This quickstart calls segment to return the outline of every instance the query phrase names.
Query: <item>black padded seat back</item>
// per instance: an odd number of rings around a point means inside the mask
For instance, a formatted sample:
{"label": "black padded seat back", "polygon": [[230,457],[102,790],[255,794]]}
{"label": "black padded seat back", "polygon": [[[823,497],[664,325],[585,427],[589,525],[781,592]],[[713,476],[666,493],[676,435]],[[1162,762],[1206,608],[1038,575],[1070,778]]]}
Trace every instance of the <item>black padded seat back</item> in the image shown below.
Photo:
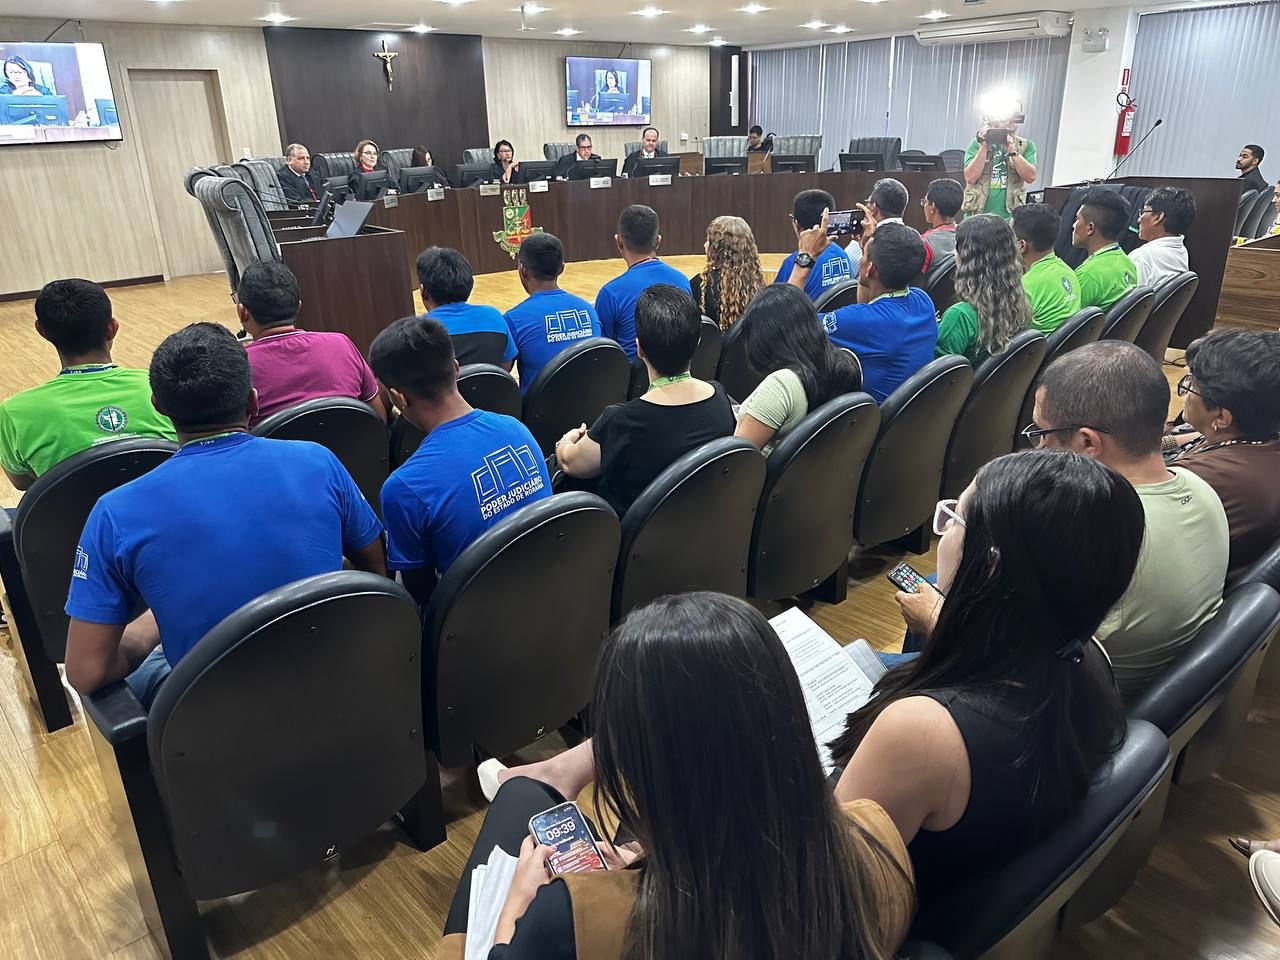
{"label": "black padded seat back", "polygon": [[737,323],[723,334],[719,359],[715,379],[721,383],[734,402],[742,403],[763,380],[766,375],[755,369],[748,359],[742,324]]}
{"label": "black padded seat back", "polygon": [[839,396],[809,413],[779,440],[766,461],[765,475],[752,535],[748,574],[748,595],[765,601],[793,596],[816,587],[844,562],[852,545],[852,523],[860,477],[881,417],[872,396],[860,392]]}
{"label": "black padded seat back", "polygon": [[141,476],[171,457],[179,449],[175,442],[155,439],[124,439],[100,444],[66,459],[38,478],[21,498],[13,524],[14,548],[22,569],[23,580],[43,645],[51,660],[64,661],[68,620],[64,611],[78,544],[89,513],[102,495]]}
{"label": "black padded seat back", "polygon": [[963,356],[945,356],[932,361],[900,385],[880,406],[880,425],[862,475],[853,529],[855,541],[867,547],[905,536],[928,521],[934,509],[941,484],[947,443],[973,380],[973,369]]}
{"label": "black padded seat back", "polygon": [[956,173],[962,172],[964,165],[963,160],[965,151],[960,149],[949,149],[942,151],[938,154],[943,161],[944,166],[947,172]]}
{"label": "black padded seat back", "polygon": [[1166,280],[1156,288],[1152,308],[1134,342],[1148,353],[1159,363],[1163,364],[1165,354],[1174,331],[1184,312],[1198,288],[1199,280],[1198,275],[1191,271],[1186,271]]}
{"label": "black padded seat back", "polygon": [[820,314],[832,312],[842,307],[849,306],[857,303],[857,295],[859,287],[859,280],[855,277],[835,285],[821,294],[814,304],[815,310]]}
{"label": "black padded seat back", "polygon": [[1024,400],[1021,412],[1015,425],[1014,447],[1018,448],[1027,447],[1026,443],[1019,435],[1020,431],[1032,422],[1035,392],[1040,374],[1057,358],[1081,346],[1097,341],[1101,334],[1106,317],[1105,313],[1097,307],[1086,307],[1065,320],[1046,337],[1047,349],[1040,367],[1032,381]]}
{"label": "black padded seat back", "polygon": [[[594,687],[598,654],[609,629],[609,601],[620,538],[618,519],[606,502],[592,494],[579,491],[560,494],[520,508],[481,535],[451,565],[434,590],[425,613],[423,674],[424,716],[429,742],[445,767],[473,762],[473,744],[496,756],[509,753],[562,726],[588,704]],[[510,604],[508,617],[499,613],[504,604]]]}
{"label": "black padded seat back", "polygon": [[159,690],[147,719],[147,743],[153,774],[164,799],[184,881],[194,899],[211,899],[255,889],[323,863],[369,836],[420,789],[427,775],[421,727],[420,626],[416,606],[404,588],[384,577],[357,571],[340,571],[288,583],[239,608],[216,625],[181,659]]}
{"label": "black padded seat back", "polygon": [[1260,191],[1250,189],[1242,191],[1239,199],[1233,229],[1233,236],[1241,236],[1244,224],[1252,210],[1253,201],[1257,198]]}
{"label": "black padded seat back", "polygon": [[901,138],[875,137],[851,138],[848,152],[852,154],[863,153],[877,153],[883,157],[883,164],[880,168],[881,171],[894,171],[900,169],[899,158],[901,147]]}
{"label": "black padded seat back", "polygon": [[1048,924],[1050,937],[1058,912],[1100,863],[1157,790],[1170,761],[1165,735],[1149,723],[1130,719],[1124,746],[1100,769],[1079,808],[1053,831],[1019,854],[926,907],[915,919],[911,934],[938,943],[956,957],[972,958],[987,954],[1003,957],[1032,957],[1041,955],[1030,948],[1044,946],[1032,932]]}
{"label": "black padded seat back", "polygon": [[1140,285],[1125,294],[1106,311],[1106,318],[1100,340],[1115,339],[1133,343],[1150,315],[1155,301],[1155,292],[1150,286]]}
{"label": "black padded seat back", "polygon": [[351,152],[327,152],[313,155],[313,168],[320,177],[326,179],[340,177],[348,178],[355,170],[355,161]]}
{"label": "black padded seat back", "polygon": [[322,397],[308,400],[272,414],[255,425],[251,432],[260,437],[279,440],[300,440],[318,443],[331,451],[348,471],[367,501],[380,516],[380,495],[382,486],[389,474],[389,455],[386,424],[367,403],[347,397]]}
{"label": "black padded seat back", "polygon": [[1254,198],[1248,214],[1243,223],[1239,235],[1252,240],[1265,235],[1275,221],[1274,210],[1274,186],[1269,186],[1265,189],[1258,192],[1258,196]]}
{"label": "black padded seat back", "polygon": [[1280,592],[1280,541],[1271,548],[1248,568],[1232,586],[1233,590],[1250,583],[1263,583]]}
{"label": "black padded seat back", "polygon": [[975,371],[972,387],[958,417],[948,445],[942,487],[943,498],[958,498],[984,465],[994,459],[1012,452],[1015,433],[1025,425],[1017,422],[1033,380],[1039,372],[1047,350],[1047,339],[1037,330],[1025,330],[1015,336],[1005,351],[982,362]]}
{"label": "black padded seat back", "polygon": [[924,275],[921,287],[928,295],[933,303],[936,313],[940,315],[957,301],[955,290],[955,280],[956,262],[953,254],[944,254],[936,259]]}
{"label": "black padded seat back", "polygon": [[622,542],[613,589],[612,618],[619,621],[631,610],[664,595],[708,589],[741,598],[746,595],[748,551],[765,472],[765,459],[748,440],[727,436],[707,443],[679,458],[653,480],[628,509],[622,521]]}
{"label": "black padded seat back", "polygon": [[[722,348],[722,333],[718,324],[704,315],[700,325],[700,336],[699,343],[690,365],[690,371],[694,377],[706,381],[716,380],[717,369]],[[633,362],[627,398],[633,399],[647,392],[649,381],[647,369],[643,361],[638,358]]]}
{"label": "black padded seat back", "polygon": [[[520,418],[522,403],[518,385],[511,374],[494,364],[477,363],[461,366],[457,382],[459,392],[473,408]],[[391,469],[399,466],[414,453],[425,436],[420,431],[401,416],[391,428]]]}
{"label": "black padded seat back", "polygon": [[411,166],[413,148],[397,148],[382,151],[380,155],[381,166],[386,170],[394,185],[398,185],[400,169]]}
{"label": "black padded seat back", "polygon": [[632,367],[625,353],[615,341],[601,336],[578,341],[560,352],[540,370],[524,397],[522,412],[523,420],[537,441],[545,457],[553,452],[555,443],[570,429],[586,423],[589,427],[608,405],[626,400]]}

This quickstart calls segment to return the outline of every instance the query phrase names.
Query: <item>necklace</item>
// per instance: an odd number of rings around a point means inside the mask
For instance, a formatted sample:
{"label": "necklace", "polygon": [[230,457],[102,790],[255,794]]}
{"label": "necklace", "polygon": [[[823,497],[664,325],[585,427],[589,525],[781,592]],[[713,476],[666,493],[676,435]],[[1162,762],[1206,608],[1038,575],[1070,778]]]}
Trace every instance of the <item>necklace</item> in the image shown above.
{"label": "necklace", "polygon": [[657,378],[650,382],[649,389],[651,390],[686,381],[691,380],[692,376],[691,372],[685,372],[677,375]]}

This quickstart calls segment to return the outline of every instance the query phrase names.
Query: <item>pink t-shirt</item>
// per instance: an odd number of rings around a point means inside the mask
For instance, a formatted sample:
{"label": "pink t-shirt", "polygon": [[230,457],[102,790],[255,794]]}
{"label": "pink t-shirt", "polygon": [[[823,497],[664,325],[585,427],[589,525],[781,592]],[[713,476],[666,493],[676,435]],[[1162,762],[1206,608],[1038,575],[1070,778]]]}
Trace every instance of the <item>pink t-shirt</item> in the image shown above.
{"label": "pink t-shirt", "polygon": [[299,330],[270,336],[245,344],[251,367],[253,385],[258,392],[259,410],[251,427],[267,416],[309,399],[333,396],[345,396],[369,402],[378,394],[378,386],[375,376],[351,340],[342,333]]}

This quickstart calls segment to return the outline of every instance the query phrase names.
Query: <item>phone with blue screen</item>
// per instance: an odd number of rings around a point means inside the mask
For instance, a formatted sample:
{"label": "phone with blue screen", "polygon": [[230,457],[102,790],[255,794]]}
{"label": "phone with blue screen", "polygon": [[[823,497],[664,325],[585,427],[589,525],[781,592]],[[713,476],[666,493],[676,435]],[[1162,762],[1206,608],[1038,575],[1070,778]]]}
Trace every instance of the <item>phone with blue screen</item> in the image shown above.
{"label": "phone with blue screen", "polygon": [[569,801],[555,806],[532,817],[529,822],[529,832],[539,844],[553,847],[553,852],[548,858],[548,863],[553,873],[559,874],[603,870],[607,867],[585,819],[576,803]]}

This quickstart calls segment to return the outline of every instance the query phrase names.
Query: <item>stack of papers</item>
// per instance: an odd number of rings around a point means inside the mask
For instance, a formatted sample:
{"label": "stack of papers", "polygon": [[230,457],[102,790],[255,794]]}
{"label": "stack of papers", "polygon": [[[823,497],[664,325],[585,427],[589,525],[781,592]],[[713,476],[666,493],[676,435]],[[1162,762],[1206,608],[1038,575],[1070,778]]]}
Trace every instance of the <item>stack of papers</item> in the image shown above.
{"label": "stack of papers", "polygon": [[495,845],[486,864],[480,864],[473,870],[470,891],[467,932],[465,940],[464,960],[485,960],[492,948],[500,913],[506,901],[514,876],[518,860]]}

